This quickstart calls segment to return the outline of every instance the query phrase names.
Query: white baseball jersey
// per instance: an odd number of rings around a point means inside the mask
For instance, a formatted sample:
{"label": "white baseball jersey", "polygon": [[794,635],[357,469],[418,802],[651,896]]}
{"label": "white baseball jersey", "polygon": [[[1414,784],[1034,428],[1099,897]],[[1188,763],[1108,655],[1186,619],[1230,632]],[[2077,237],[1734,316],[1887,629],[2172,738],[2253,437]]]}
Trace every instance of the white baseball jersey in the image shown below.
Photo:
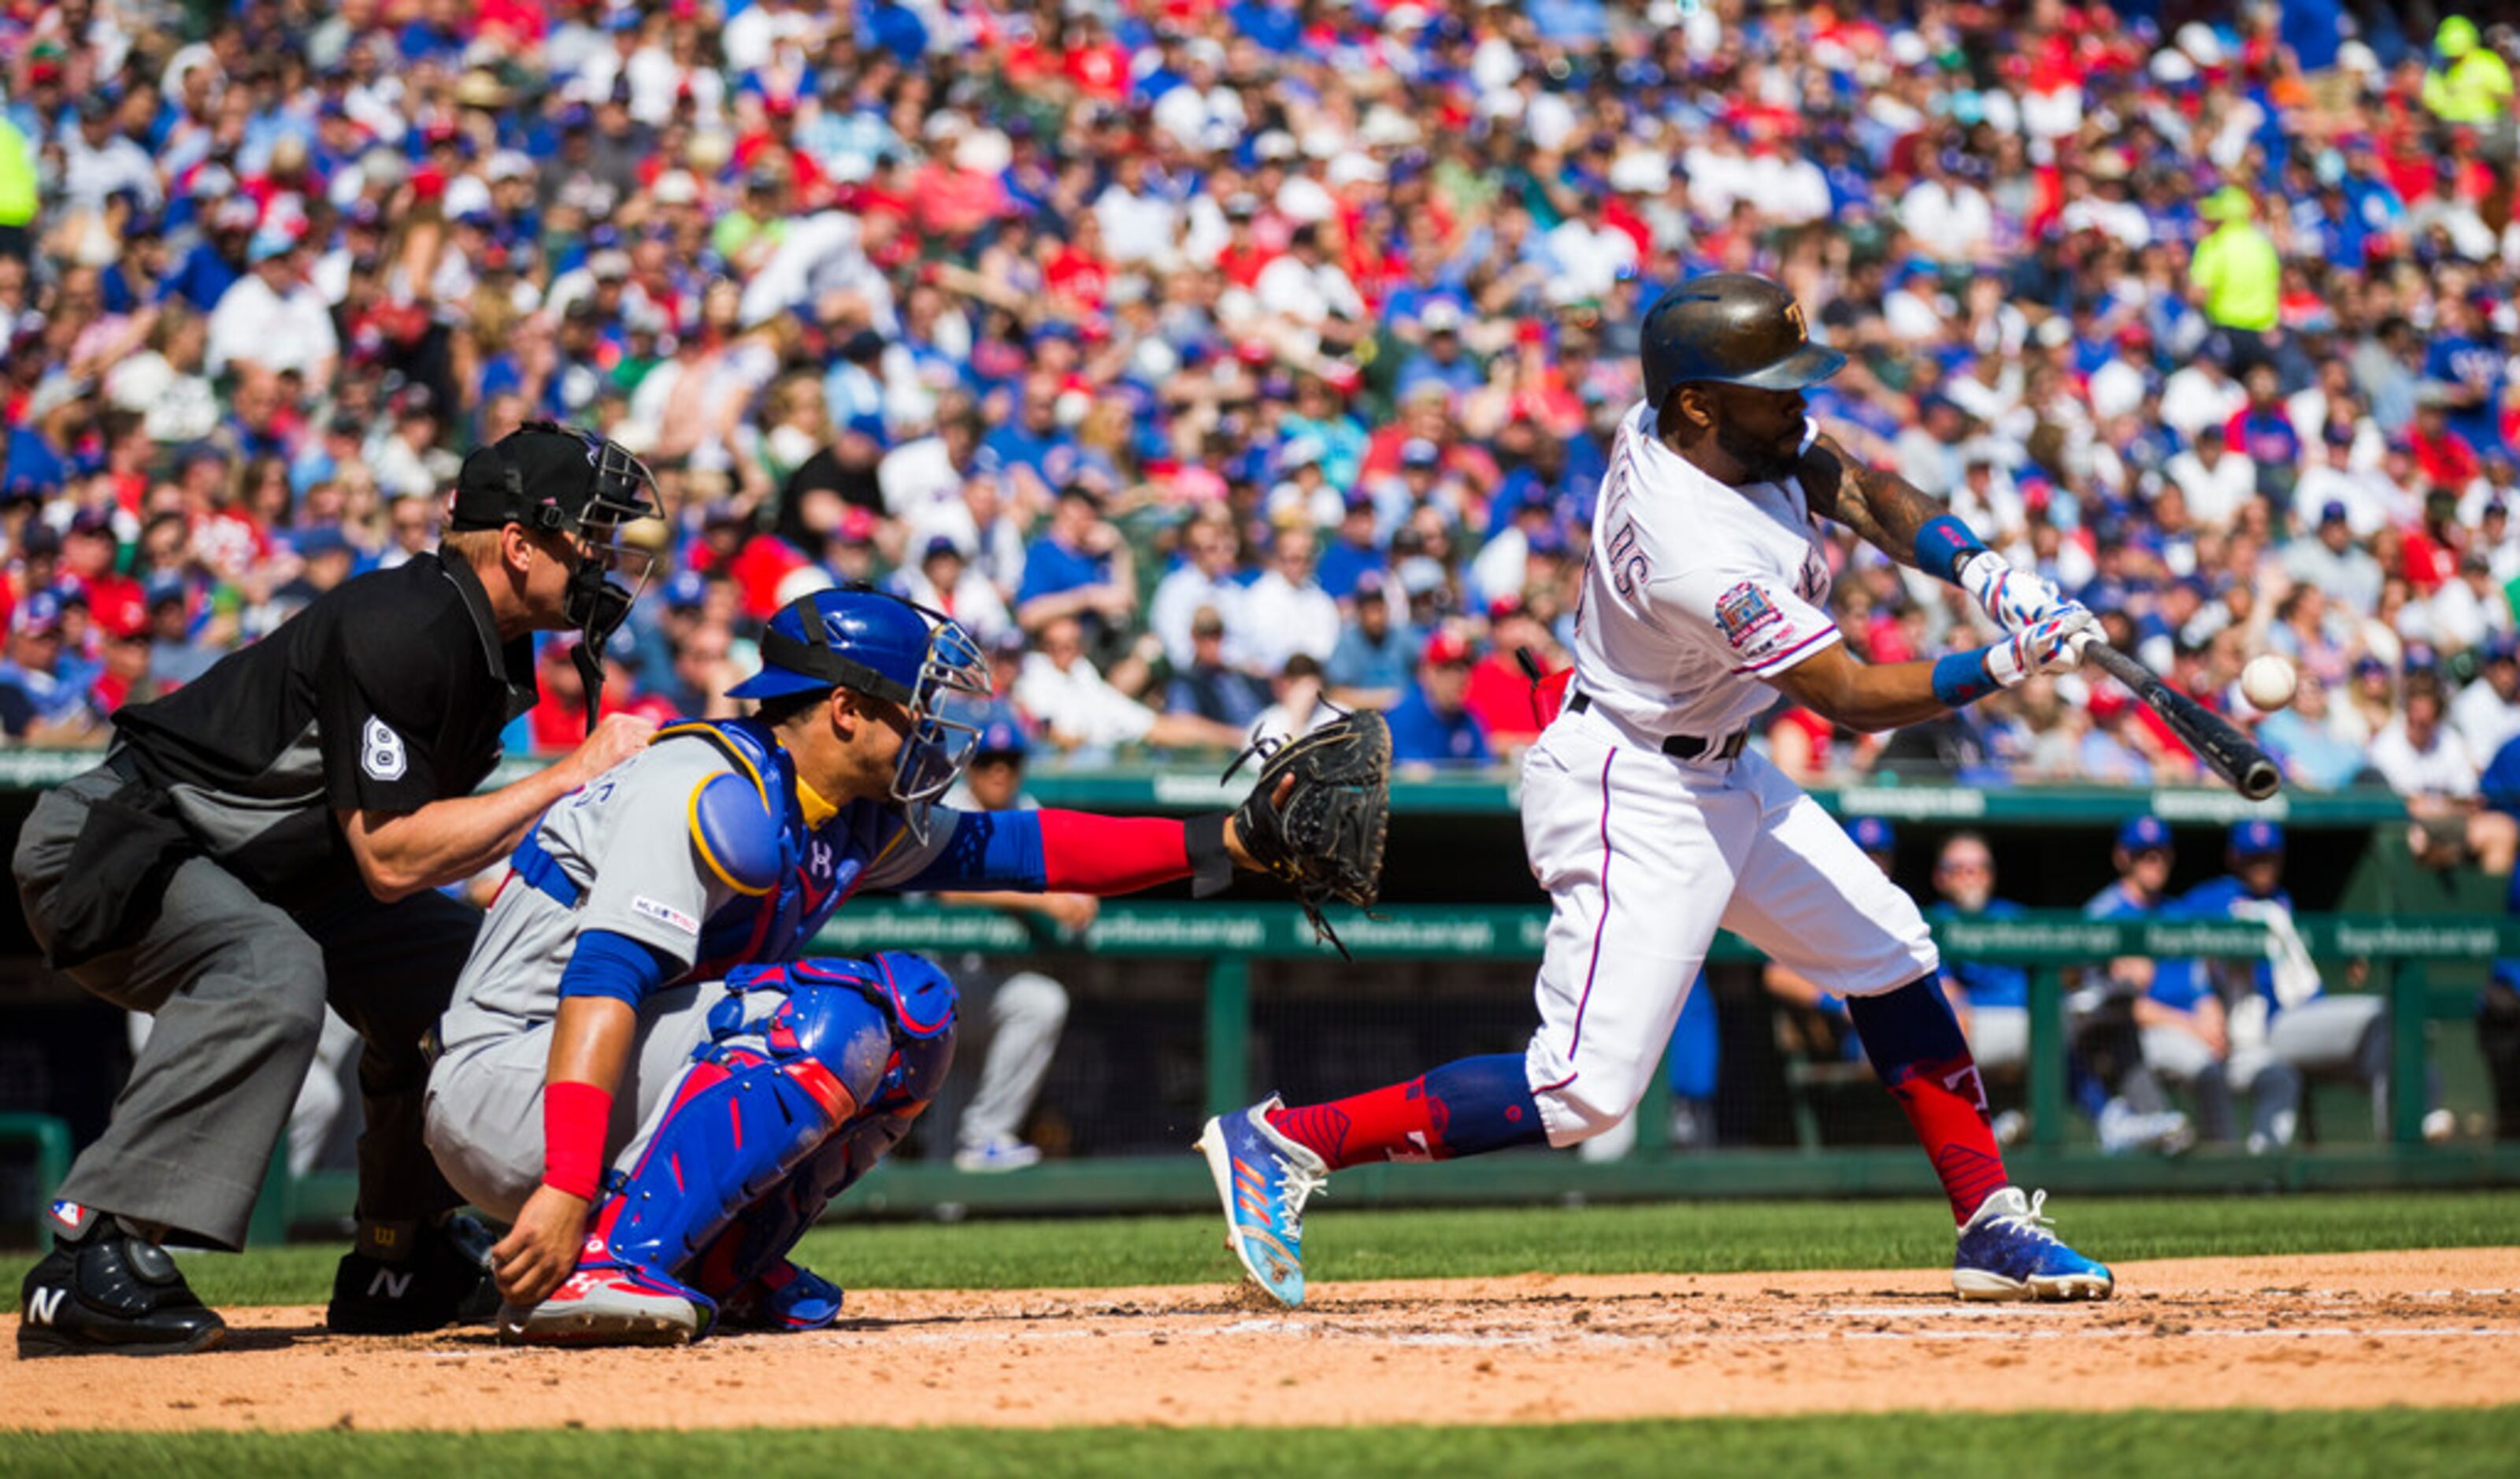
{"label": "white baseball jersey", "polygon": [[1574,649],[1575,684],[1598,705],[1641,732],[1718,739],[1741,728],[1775,702],[1763,680],[1842,640],[1825,607],[1831,578],[1819,543],[1820,527],[1797,477],[1734,488],[1719,482],[1674,452],[1655,434],[1651,407],[1640,401],[1619,426],[1596,519]]}
{"label": "white baseball jersey", "polygon": [[1588,710],[1565,709],[1523,757],[1521,806],[1527,855],[1553,907],[1534,991],[1541,1022],[1526,1051],[1527,1079],[1552,1143],[1562,1145],[1610,1130],[1635,1109],[1719,928],[1728,928],[1823,989],[1857,997],[1890,991],[1935,972],[1939,958],[1915,905],[1864,857],[1830,816],[1754,749],[1729,761],[1715,751],[1685,760],[1662,751],[1660,740],[1678,734],[1715,740],[1743,728],[1775,700],[1765,681],[1841,639],[1824,606],[1830,581],[1805,493],[1796,477],[1736,488],[1718,482],[1662,444],[1642,403],[1622,423],[1599,502],[1575,650],[1575,687],[1592,698]]}

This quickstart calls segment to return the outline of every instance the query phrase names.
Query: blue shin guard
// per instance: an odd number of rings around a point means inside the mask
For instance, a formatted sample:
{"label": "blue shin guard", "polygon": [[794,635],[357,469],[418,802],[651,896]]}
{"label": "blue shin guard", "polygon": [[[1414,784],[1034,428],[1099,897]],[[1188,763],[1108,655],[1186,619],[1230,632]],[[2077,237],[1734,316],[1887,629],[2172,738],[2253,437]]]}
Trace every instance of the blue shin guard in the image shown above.
{"label": "blue shin guard", "polygon": [[[711,1042],[700,1047],[637,1164],[598,1210],[587,1262],[634,1271],[646,1279],[682,1289],[697,1256],[719,1241],[739,1214],[783,1188],[841,1129],[877,1100],[899,1057],[896,1022],[916,1022],[951,1042],[953,987],[934,966],[917,957],[885,956],[872,962],[811,961],[738,970],[727,979],[732,995],[711,1013]],[[771,1230],[783,1240],[754,1273],[766,1273],[805,1225]],[[688,1289],[694,1303],[706,1311],[729,1286]]]}
{"label": "blue shin guard", "polygon": [[[686,1272],[691,1282],[711,1298],[756,1302],[751,1323],[795,1330],[826,1324],[838,1314],[837,1288],[788,1263],[786,1256],[831,1202],[874,1167],[906,1134],[949,1072],[954,1049],[953,1022],[928,1016],[922,1032],[901,1027],[893,1055],[866,1105],[812,1151],[785,1180],[742,1209]],[[896,1023],[913,1021],[919,1003],[912,1002],[913,1012],[895,1012]]]}

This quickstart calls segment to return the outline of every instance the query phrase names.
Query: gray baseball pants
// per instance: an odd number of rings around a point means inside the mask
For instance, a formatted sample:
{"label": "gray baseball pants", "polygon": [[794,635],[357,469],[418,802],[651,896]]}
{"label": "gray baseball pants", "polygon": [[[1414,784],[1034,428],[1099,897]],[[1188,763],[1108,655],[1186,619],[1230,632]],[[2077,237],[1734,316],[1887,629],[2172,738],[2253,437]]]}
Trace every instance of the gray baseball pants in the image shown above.
{"label": "gray baseball pants", "polygon": [[[156,1019],[103,1136],[76,1158],[59,1197],[164,1231],[169,1241],[241,1249],[249,1214],[320,1040],[327,1001],[365,1040],[359,1070],[366,1127],[359,1143],[360,1217],[376,1223],[422,1222],[458,1204],[422,1143],[423,1037],[435,1026],[479,926],[480,912],[432,891],[385,906],[355,886],[295,914],[267,902],[214,861],[193,856],[174,872],[157,919],[134,943],[74,966],[68,974],[95,996]],[[73,779],[39,798],[21,834],[14,864],[23,909],[37,942],[51,949],[50,904],[94,801],[120,788],[121,778],[101,769]]]}

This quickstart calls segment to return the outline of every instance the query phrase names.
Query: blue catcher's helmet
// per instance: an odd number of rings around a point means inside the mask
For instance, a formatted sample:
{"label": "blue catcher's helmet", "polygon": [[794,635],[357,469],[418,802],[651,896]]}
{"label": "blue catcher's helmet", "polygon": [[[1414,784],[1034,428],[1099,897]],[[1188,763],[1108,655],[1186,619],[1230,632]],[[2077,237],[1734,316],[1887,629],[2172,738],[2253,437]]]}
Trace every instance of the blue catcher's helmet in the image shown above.
{"label": "blue catcher's helmet", "polygon": [[958,779],[975,738],[972,726],[947,719],[940,710],[952,695],[987,695],[992,688],[978,644],[953,619],[904,599],[867,588],[834,588],[814,593],[786,605],[768,623],[759,642],[763,670],[728,692],[733,697],[758,700],[844,688],[903,706],[909,711],[910,729],[900,752],[891,798],[903,804],[915,835],[924,840],[927,810]]}

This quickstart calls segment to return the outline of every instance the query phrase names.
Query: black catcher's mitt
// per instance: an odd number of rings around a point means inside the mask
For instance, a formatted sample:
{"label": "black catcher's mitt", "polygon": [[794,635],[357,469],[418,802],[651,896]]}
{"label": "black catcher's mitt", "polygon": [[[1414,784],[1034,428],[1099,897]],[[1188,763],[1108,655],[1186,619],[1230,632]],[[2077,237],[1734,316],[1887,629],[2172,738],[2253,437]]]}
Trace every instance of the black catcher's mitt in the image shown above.
{"label": "black catcher's mitt", "polygon": [[[1256,784],[1232,817],[1241,845],[1256,864],[1292,888],[1317,934],[1347,954],[1320,909],[1330,898],[1368,910],[1377,901],[1389,812],[1390,734],[1380,713],[1361,709],[1301,737],[1248,750],[1227,771],[1228,780],[1255,753],[1264,757]],[[1291,778],[1293,787],[1281,803],[1276,793]]]}

